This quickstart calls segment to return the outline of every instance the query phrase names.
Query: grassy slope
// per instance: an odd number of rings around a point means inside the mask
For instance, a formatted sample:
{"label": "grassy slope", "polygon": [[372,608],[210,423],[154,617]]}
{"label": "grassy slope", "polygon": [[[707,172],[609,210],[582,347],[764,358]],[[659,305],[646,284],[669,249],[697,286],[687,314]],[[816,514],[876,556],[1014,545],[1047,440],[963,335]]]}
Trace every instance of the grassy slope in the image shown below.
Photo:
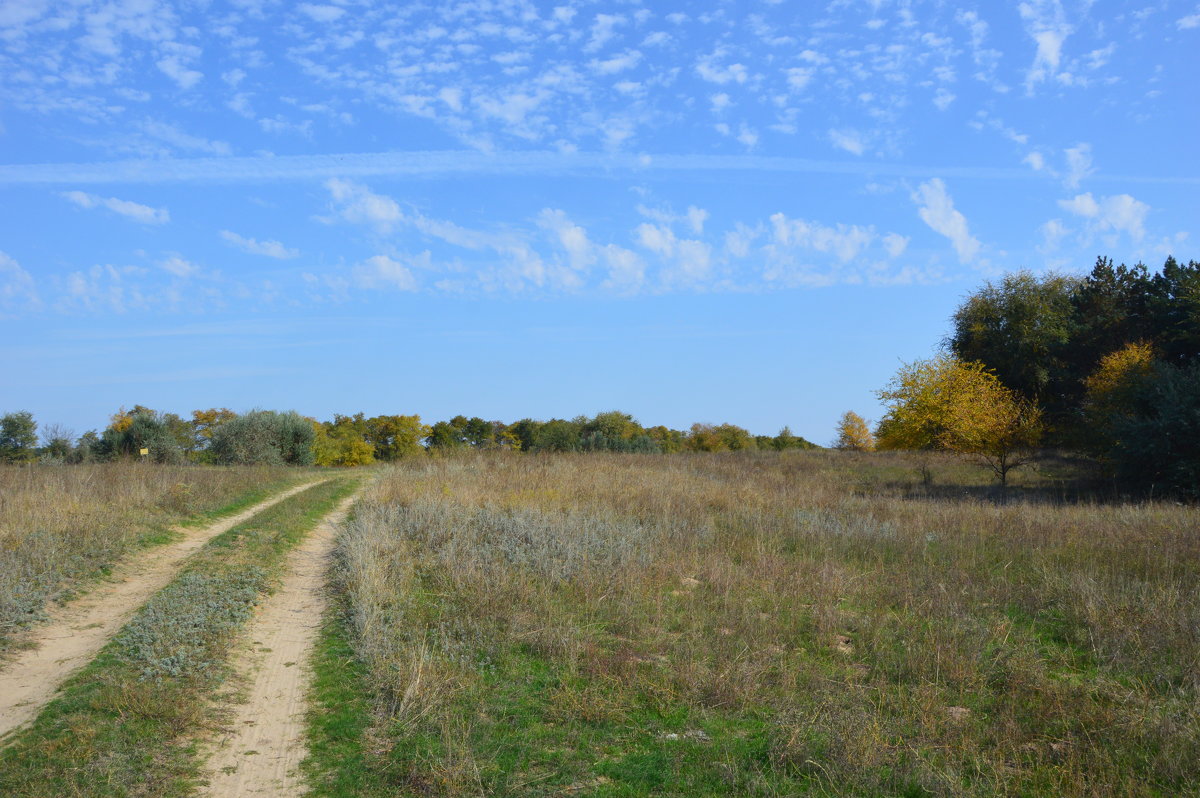
{"label": "grassy slope", "polygon": [[194,785],[199,765],[192,740],[211,725],[211,698],[222,686],[228,648],[258,599],[271,590],[287,552],[340,500],[356,488],[353,479],[338,479],[315,486],[262,512],[211,541],[172,583],[148,602],[91,664],[69,682],[59,697],[0,754],[0,794],[28,796],[186,795]]}
{"label": "grassy slope", "polygon": [[[340,608],[324,627],[310,769],[320,795],[829,795],[1200,795],[1199,638],[1200,562],[1194,509],[1171,506],[1056,505],[1015,499],[1001,506],[972,498],[988,492],[973,472],[939,460],[935,492],[913,483],[920,464],[893,457],[859,458],[822,454],[782,458],[552,458],[416,463],[369,495],[339,549]],[[1037,495],[1037,477],[1025,477],[1024,495]]]}

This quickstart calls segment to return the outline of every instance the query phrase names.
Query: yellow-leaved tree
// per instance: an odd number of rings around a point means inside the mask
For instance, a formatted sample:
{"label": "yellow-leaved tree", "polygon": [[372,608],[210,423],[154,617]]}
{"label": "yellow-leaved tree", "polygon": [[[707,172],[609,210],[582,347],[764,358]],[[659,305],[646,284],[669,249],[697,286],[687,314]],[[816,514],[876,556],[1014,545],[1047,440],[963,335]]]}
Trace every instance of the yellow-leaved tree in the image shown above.
{"label": "yellow-leaved tree", "polygon": [[834,448],[851,451],[872,451],[875,447],[875,440],[865,419],[852,411],[847,411],[841,418],[837,426],[838,437],[834,444]]}
{"label": "yellow-leaved tree", "polygon": [[1011,470],[1029,462],[1042,431],[1040,408],[1016,392],[1009,389],[982,363],[962,361],[945,355],[904,365],[886,388],[877,393],[888,409],[877,430],[877,446],[882,449],[941,449],[977,458],[990,468],[1003,486]]}
{"label": "yellow-leaved tree", "polygon": [[1093,449],[1102,452],[1112,449],[1117,442],[1116,429],[1122,419],[1133,415],[1135,399],[1139,385],[1154,373],[1155,354],[1149,342],[1140,341],[1130,343],[1102,358],[1094,372],[1084,381],[1085,393],[1083,408]]}

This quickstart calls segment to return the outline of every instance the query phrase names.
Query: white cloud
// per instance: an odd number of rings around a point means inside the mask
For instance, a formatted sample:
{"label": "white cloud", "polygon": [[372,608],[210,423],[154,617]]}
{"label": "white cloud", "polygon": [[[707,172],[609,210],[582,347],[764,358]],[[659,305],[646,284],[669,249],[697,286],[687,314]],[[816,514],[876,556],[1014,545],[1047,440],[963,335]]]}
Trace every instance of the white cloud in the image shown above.
{"label": "white cloud", "polygon": [[716,62],[725,56],[726,52],[724,48],[718,48],[715,52],[698,60],[695,69],[697,75],[708,82],[724,85],[732,82],[740,84],[745,83],[749,77],[748,69],[741,63],[735,63],[728,65],[721,65]]}
{"label": "white cloud", "polygon": [[1144,223],[1150,209],[1148,205],[1135,199],[1130,195],[1124,194],[1102,197],[1098,200],[1089,193],[1078,195],[1070,200],[1059,200],[1059,206],[1067,211],[1090,220],[1090,228],[1091,232],[1122,231],[1127,233],[1136,241],[1140,241],[1145,235]]}
{"label": "white cloud", "polygon": [[1046,167],[1044,156],[1040,153],[1035,151],[1028,154],[1022,161],[1022,163],[1027,163],[1034,171],[1041,171]]}
{"label": "white cloud", "polygon": [[861,135],[857,131],[851,130],[841,130],[831,129],[828,133],[829,139],[834,146],[856,155],[861,156],[864,152],[866,146]]}
{"label": "white cloud", "polygon": [[615,28],[627,21],[623,15],[598,14],[594,18],[589,42],[584,48],[584,52],[595,52],[601,49],[615,34]]}
{"label": "white cloud", "polygon": [[943,182],[939,177],[921,184],[912,199],[918,204],[920,218],[933,230],[951,241],[961,262],[966,263],[974,260],[981,246],[980,241],[970,235],[966,218],[962,213],[956,210]]}
{"label": "white cloud", "polygon": [[[417,291],[418,283],[412,270],[405,264],[384,255],[378,255],[369,258],[353,270],[354,280],[360,287],[370,289],[384,287],[404,291]],[[410,259],[410,264],[418,264],[428,269],[431,261],[431,254],[426,250],[420,256]]]}
{"label": "white cloud", "polygon": [[589,239],[586,230],[570,221],[565,212],[561,210],[543,209],[538,217],[538,224],[553,233],[560,245],[567,254],[570,268],[577,272],[584,272],[596,262],[595,247]]}
{"label": "white cloud", "polygon": [[841,224],[832,227],[802,219],[789,219],[784,213],[776,213],[769,217],[773,232],[773,242],[777,247],[788,248],[797,247],[832,254],[840,261],[844,263],[854,259],[874,241],[875,235],[873,228]]}
{"label": "white cloud", "polygon": [[698,235],[703,233],[704,223],[709,217],[709,211],[693,206],[689,206],[686,216],[690,226],[693,232]]}
{"label": "white cloud", "polygon": [[275,240],[258,241],[252,238],[247,238],[228,230],[222,230],[220,234],[221,238],[244,252],[279,259],[288,259],[297,257],[300,253],[295,249],[289,249],[280,242]]}
{"label": "white cloud", "polygon": [[347,180],[334,178],[326,181],[325,186],[329,191],[339,216],[348,222],[372,225],[382,232],[390,232],[396,225],[405,219],[398,203],[390,197],[373,193],[365,186]]}
{"label": "white cloud", "polygon": [[62,196],[80,207],[89,209],[99,207],[105,208],[116,214],[137,222],[145,224],[166,224],[170,219],[169,212],[166,208],[158,209],[134,202],[115,198],[105,198],[79,191],[64,192]]}
{"label": "white cloud", "polygon": [[1036,51],[1034,60],[1027,72],[1025,85],[1028,93],[1032,93],[1035,85],[1056,76],[1062,57],[1063,44],[1068,36],[1073,32],[1073,28],[1065,22],[1065,16],[1060,0],[1031,0],[1018,5],[1020,15],[1026,24],[1026,31],[1036,44]]}
{"label": "white cloud", "polygon": [[325,23],[334,21],[345,15],[345,10],[336,6],[306,3],[303,3],[298,6],[298,10],[317,22]]}
{"label": "white cloud", "polygon": [[172,255],[157,264],[165,271],[178,277],[189,277],[201,271],[199,266],[186,260],[178,255]]}
{"label": "white cloud", "polygon": [[1039,228],[1044,242],[1039,246],[1039,250],[1045,254],[1051,253],[1057,250],[1063,238],[1070,234],[1071,231],[1058,219],[1051,219],[1045,223]]}
{"label": "white cloud", "polygon": [[1179,30],[1187,30],[1200,28],[1200,13],[1188,15],[1177,20],[1176,25]]}
{"label": "white cloud", "polygon": [[883,244],[890,257],[895,258],[900,257],[906,250],[910,240],[909,238],[895,233],[889,233],[883,237]]}
{"label": "white cloud", "polygon": [[16,260],[4,252],[0,250],[0,308],[23,309],[30,306],[37,307],[39,302],[33,278]]}
{"label": "white cloud", "polygon": [[174,81],[182,89],[189,89],[203,79],[203,73],[186,67],[178,56],[172,55],[162,59],[157,62],[158,69]]}
{"label": "white cloud", "polygon": [[641,53],[635,50],[631,50],[604,60],[593,59],[589,64],[590,68],[596,73],[602,75],[614,74],[632,68],[638,64],[642,57]]}
{"label": "white cloud", "polygon": [[1067,173],[1063,180],[1067,188],[1078,188],[1081,181],[1095,171],[1092,164],[1091,149],[1089,144],[1081,143],[1072,148],[1068,148],[1064,151],[1067,163]]}
{"label": "white cloud", "polygon": [[139,124],[140,129],[148,135],[173,146],[179,149],[203,152],[215,155],[228,155],[233,151],[227,142],[216,140],[211,140],[190,134],[171,124],[155,121],[149,121]]}
{"label": "white cloud", "polygon": [[940,110],[945,111],[954,101],[957,96],[943,87],[939,87],[935,93],[933,100],[933,104]]}

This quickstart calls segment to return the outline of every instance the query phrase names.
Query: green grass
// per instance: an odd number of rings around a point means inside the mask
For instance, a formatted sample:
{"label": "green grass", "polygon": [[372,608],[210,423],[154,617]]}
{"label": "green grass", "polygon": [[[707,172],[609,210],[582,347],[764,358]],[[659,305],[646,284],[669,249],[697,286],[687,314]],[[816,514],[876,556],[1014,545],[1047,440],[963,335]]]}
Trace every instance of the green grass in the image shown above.
{"label": "green grass", "polygon": [[369,490],[338,542],[334,581],[340,603],[324,630],[311,771],[322,795],[542,795],[1153,796],[1200,795],[1200,637],[1200,545],[1197,509],[1166,503],[1130,505],[1082,501],[1031,473],[1005,496],[992,494],[976,469],[933,457],[934,490],[920,481],[919,459],[817,452],[793,455],[488,457],[404,463]]}
{"label": "green grass", "polygon": [[18,733],[0,756],[0,796],[172,796],[188,794],[197,784],[199,769],[195,740],[214,727],[213,698],[225,685],[229,648],[256,603],[272,590],[287,552],[337,503],[356,488],[354,479],[339,478],[314,486],[266,510],[209,542],[171,583],[144,605],[92,663],[70,680],[58,698],[47,706],[32,726]]}

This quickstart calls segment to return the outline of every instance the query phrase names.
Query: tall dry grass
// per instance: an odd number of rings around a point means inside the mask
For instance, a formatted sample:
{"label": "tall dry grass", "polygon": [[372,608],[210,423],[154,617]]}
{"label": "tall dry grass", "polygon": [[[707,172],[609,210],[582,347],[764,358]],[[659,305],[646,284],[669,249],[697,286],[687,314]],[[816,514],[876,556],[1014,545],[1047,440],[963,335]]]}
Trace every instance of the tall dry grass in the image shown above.
{"label": "tall dry grass", "polygon": [[1051,501],[1034,474],[1006,502],[995,502],[975,471],[935,458],[936,492],[919,484],[917,458],[802,452],[779,455],[478,457],[403,463],[373,487],[340,541],[338,576],[347,601],[357,654],[368,665],[390,754],[379,761],[411,788],[442,793],[537,793],[521,784],[554,785],[553,776],[513,772],[512,760],[485,741],[499,734],[493,697],[548,669],[550,687],[527,697],[537,727],[606,729],[613,745],[578,754],[614,778],[630,769],[613,749],[649,750],[675,732],[708,746],[692,759],[668,757],[671,783],[720,784],[730,792],[776,794],[805,789],[837,794],[972,794],[1146,795],[1200,792],[1200,511],[1170,503],[1120,504]]}
{"label": "tall dry grass", "polygon": [[18,630],[41,617],[47,602],[69,595],[82,580],[103,570],[129,549],[191,515],[214,511],[252,492],[260,491],[294,478],[295,473],[283,468],[250,467],[220,468],[124,463],[71,466],[0,466],[0,651]]}

